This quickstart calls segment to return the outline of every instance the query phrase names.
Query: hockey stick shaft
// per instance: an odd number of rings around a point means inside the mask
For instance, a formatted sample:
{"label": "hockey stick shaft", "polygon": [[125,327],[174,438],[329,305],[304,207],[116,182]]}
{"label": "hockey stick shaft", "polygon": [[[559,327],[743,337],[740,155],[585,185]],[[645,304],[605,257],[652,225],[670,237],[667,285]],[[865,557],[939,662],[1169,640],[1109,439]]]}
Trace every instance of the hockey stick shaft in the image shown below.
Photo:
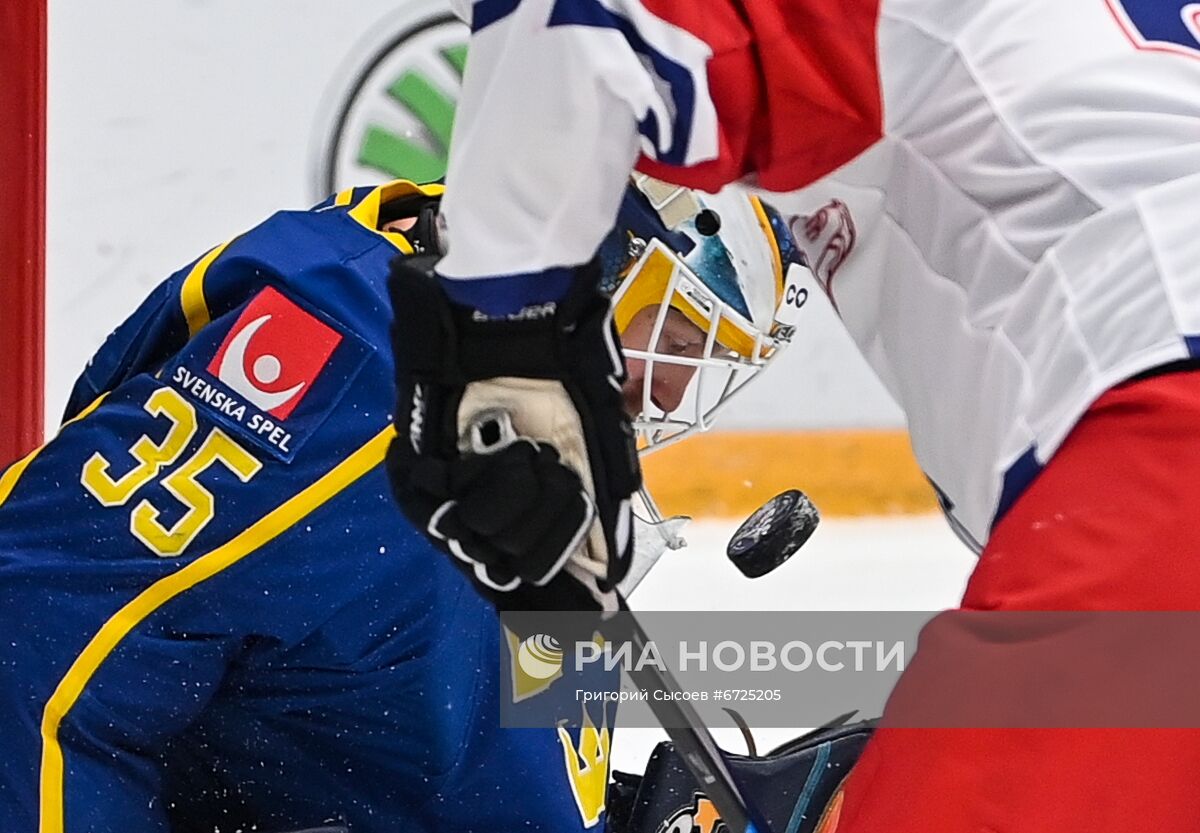
{"label": "hockey stick shaft", "polygon": [[[682,690],[667,669],[650,662],[644,667],[627,670],[630,679],[639,689],[649,695],[647,699],[655,715],[675,745],[688,769],[714,805],[731,833],[770,833],[765,826],[755,824],[750,808],[737,785],[714,738],[689,702],[678,695]],[[635,655],[640,655],[650,640],[632,612],[625,610],[603,625],[603,636],[618,643],[627,641],[632,645]]]}

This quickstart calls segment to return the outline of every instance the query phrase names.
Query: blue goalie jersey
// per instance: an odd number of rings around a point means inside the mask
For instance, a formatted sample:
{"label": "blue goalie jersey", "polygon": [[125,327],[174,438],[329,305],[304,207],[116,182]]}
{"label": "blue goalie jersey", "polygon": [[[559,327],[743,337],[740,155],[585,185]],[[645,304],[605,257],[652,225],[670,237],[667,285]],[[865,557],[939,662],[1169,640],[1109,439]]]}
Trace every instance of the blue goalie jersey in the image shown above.
{"label": "blue goalie jersey", "polygon": [[334,823],[357,833],[586,830],[602,826],[609,734],[580,718],[571,730],[502,729],[498,699],[516,688],[500,659],[505,636],[494,613],[452,566],[412,529],[392,502],[382,462],[392,434],[393,373],[385,283],[390,259],[411,249],[403,236],[378,230],[381,207],[406,196],[439,195],[441,187],[400,183],[346,191],[311,211],[283,211],[172,276],[106,341],[75,386],[65,424],[56,438],[0,476],[0,829],[7,833],[283,831]]}

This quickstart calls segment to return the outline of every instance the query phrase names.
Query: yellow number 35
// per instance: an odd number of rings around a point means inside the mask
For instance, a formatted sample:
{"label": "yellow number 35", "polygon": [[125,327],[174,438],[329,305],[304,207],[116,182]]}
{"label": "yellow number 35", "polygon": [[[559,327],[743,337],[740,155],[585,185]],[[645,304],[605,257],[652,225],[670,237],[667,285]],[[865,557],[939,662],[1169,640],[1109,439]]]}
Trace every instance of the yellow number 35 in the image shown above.
{"label": "yellow number 35", "polygon": [[[163,487],[186,507],[186,513],[169,529],[159,521],[160,511],[144,498],[136,505],[130,514],[130,532],[159,557],[179,556],[216,514],[213,494],[199,482],[198,477],[217,461],[246,483],[263,467],[260,462],[218,428],[213,428],[198,450],[162,480]],[[172,424],[159,444],[143,434],[128,451],[138,464],[116,479],[110,473],[111,462],[97,451],[88,459],[81,472],[81,484],[105,507],[125,506],[138,490],[159,476],[163,469],[175,463],[197,432],[195,409],[175,390],[164,387],[156,390],[146,401],[143,408],[153,416],[166,418]]]}

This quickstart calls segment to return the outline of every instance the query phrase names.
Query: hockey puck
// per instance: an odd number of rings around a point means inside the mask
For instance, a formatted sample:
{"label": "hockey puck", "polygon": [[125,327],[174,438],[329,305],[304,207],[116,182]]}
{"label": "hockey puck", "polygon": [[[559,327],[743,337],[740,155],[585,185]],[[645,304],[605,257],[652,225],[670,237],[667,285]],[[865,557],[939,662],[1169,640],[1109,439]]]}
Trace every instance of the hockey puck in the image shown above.
{"label": "hockey puck", "polygon": [[819,522],[819,512],[810,499],[800,490],[789,490],[773,498],[753,513],[735,532],[727,547],[727,556],[746,577],[756,578],[771,572],[790,558],[811,537]]}

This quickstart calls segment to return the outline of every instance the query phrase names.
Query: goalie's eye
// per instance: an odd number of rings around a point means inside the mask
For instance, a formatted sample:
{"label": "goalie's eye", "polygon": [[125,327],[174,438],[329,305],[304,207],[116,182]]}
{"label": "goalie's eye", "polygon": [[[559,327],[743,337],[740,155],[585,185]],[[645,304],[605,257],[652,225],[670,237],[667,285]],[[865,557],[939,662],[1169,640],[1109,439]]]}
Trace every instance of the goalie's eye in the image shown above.
{"label": "goalie's eye", "polygon": [[703,340],[696,340],[673,337],[668,339],[663,352],[673,355],[687,355],[703,344]]}

